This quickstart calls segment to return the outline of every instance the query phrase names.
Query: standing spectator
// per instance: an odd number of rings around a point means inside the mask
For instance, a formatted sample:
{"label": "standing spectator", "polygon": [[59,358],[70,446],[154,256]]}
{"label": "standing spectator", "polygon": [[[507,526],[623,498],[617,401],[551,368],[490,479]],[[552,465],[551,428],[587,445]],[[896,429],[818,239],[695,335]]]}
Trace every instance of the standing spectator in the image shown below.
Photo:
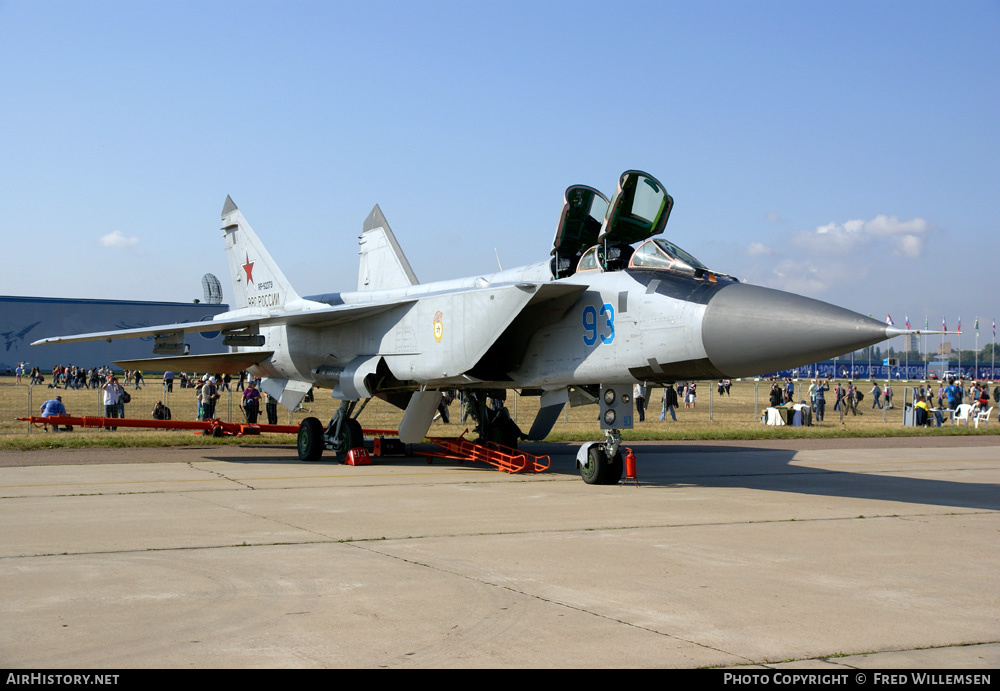
{"label": "standing spectator", "polygon": [[255,383],[252,382],[246,386],[243,392],[243,399],[242,408],[246,417],[247,422],[251,424],[256,424],[259,413],[260,403],[260,394],[256,387]]}
{"label": "standing spectator", "polygon": [[268,422],[268,424],[274,425],[278,424],[277,400],[265,391],[265,405]]}
{"label": "standing spectator", "polygon": [[878,408],[881,409],[882,405],[880,397],[881,395],[881,390],[877,383],[876,384],[873,380],[872,384],[873,384],[872,388],[869,393],[871,393],[873,397],[872,409]]}
{"label": "standing spectator", "polygon": [[220,396],[216,384],[216,378],[212,375],[203,385],[200,392],[200,398],[202,405],[202,419],[215,419],[215,409],[216,403]]}
{"label": "standing spectator", "polygon": [[204,419],[203,416],[204,410],[202,402],[201,393],[202,389],[207,381],[207,375],[204,375],[197,383],[195,386],[195,394],[197,410],[195,419],[200,420]]}
{"label": "standing spectator", "polygon": [[[116,378],[113,376],[109,376],[103,388],[104,394],[105,418],[118,418],[119,391]],[[115,431],[117,427],[105,427],[105,430]]]}
{"label": "standing spectator", "polygon": [[678,399],[676,390],[671,384],[664,387],[662,402],[662,407],[660,417],[660,421],[664,421],[667,413],[669,413],[673,421],[676,422],[676,417],[675,410],[678,405]]}
{"label": "standing spectator", "polygon": [[638,413],[640,422],[644,421],[644,417],[647,389],[643,383],[637,383],[634,387],[633,396]]}
{"label": "standing spectator", "polygon": [[852,382],[849,382],[843,399],[844,412],[845,416],[847,412],[849,412],[856,416],[859,414],[857,407],[856,390]]}
{"label": "standing spectator", "polygon": [[894,394],[889,382],[887,381],[884,387],[883,394],[884,404],[887,409],[893,409],[892,399]]}
{"label": "standing spectator", "polygon": [[[434,421],[441,419],[444,424],[450,424],[450,405],[455,397],[453,391],[448,390],[443,392],[442,393],[442,398],[437,408],[437,412],[433,419]],[[312,392],[312,387],[307,394],[308,397]],[[255,382],[250,382],[250,386],[254,386]]]}
{"label": "standing spectator", "polygon": [[825,415],[825,392],[830,390],[828,378],[826,381],[819,381],[814,390],[814,406],[817,422],[823,422]]}
{"label": "standing spectator", "polygon": [[174,379],[174,373],[171,371],[166,371],[163,375],[163,381],[164,391],[168,393],[172,392]]}
{"label": "standing spectator", "polygon": [[947,399],[948,408],[954,410],[961,404],[962,396],[962,391],[961,387],[956,385],[954,379],[951,379],[947,387],[944,388],[944,395]]}
{"label": "standing spectator", "polygon": [[126,391],[125,386],[119,383],[118,386],[118,417],[123,419],[126,417],[125,412],[125,405],[131,402],[131,395]]}
{"label": "standing spectator", "polygon": [[770,407],[775,408],[781,406],[783,403],[783,392],[777,382],[772,382],[769,393],[769,403]]}

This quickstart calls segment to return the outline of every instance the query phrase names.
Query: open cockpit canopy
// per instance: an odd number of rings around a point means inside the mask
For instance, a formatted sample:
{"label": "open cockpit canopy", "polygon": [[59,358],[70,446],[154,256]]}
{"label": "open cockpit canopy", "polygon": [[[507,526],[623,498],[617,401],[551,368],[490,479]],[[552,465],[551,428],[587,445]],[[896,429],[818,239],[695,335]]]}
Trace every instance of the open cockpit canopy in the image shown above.
{"label": "open cockpit canopy", "polygon": [[564,194],[564,203],[553,244],[551,265],[553,276],[559,278],[572,275],[584,251],[596,243],[609,205],[608,199],[598,191],[590,187],[582,185],[575,185],[568,188]]}
{"label": "open cockpit canopy", "polygon": [[611,202],[597,240],[606,246],[619,245],[628,245],[645,240],[663,232],[673,206],[673,200],[659,181],[642,171],[630,170],[621,175],[617,190]]}
{"label": "open cockpit canopy", "polygon": [[[714,281],[718,278],[736,280],[722,274],[716,275],[694,257],[667,240],[653,237],[662,233],[668,221],[674,201],[660,182],[643,171],[629,170],[621,175],[616,193],[610,201],[594,188],[581,185],[570,186],[565,192],[564,203],[552,250],[551,270],[554,278],[564,278],[577,272],[621,270],[627,268],[665,270]],[[642,242],[636,250],[631,246]]]}
{"label": "open cockpit canopy", "polygon": [[573,274],[575,270],[587,270],[582,267],[577,268],[584,256],[598,244],[604,248],[588,260],[588,264],[599,258],[600,268],[611,270],[625,267],[631,254],[631,244],[647,239],[662,232],[668,220],[674,201],[656,179],[642,171],[630,170],[621,175],[616,193],[611,201],[594,188],[582,185],[571,186],[565,191],[563,208],[553,244],[551,266],[554,278],[562,278]]}

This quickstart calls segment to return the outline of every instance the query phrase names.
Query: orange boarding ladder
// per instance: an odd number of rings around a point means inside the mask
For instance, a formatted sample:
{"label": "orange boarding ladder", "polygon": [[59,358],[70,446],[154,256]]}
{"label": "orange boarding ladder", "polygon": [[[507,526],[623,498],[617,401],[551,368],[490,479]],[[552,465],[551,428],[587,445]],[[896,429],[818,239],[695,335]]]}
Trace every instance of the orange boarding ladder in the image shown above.
{"label": "orange boarding ladder", "polygon": [[488,442],[484,445],[475,443],[464,438],[466,431],[457,438],[444,438],[428,437],[429,441],[444,449],[444,452],[431,451],[422,453],[428,460],[432,458],[443,458],[463,461],[467,460],[487,463],[504,472],[513,473],[528,471],[538,473],[547,470],[551,464],[550,456],[537,456],[492,442]]}

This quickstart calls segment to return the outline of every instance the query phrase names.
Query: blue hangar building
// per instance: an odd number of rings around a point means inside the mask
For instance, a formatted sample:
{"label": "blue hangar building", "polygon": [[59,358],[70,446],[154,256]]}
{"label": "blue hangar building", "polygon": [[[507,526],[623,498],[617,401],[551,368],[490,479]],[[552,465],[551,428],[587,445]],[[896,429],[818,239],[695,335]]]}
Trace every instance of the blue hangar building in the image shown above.
{"label": "blue hangar building", "polygon": [[[142,327],[151,325],[205,321],[229,309],[228,305],[220,304],[34,297],[0,296],[0,372],[12,371],[18,362],[27,362],[47,373],[56,365],[74,365],[88,367],[108,365],[117,360],[153,357],[153,337],[30,347],[31,342],[47,337]],[[218,331],[194,334],[187,338],[191,354],[208,354],[228,351]]]}

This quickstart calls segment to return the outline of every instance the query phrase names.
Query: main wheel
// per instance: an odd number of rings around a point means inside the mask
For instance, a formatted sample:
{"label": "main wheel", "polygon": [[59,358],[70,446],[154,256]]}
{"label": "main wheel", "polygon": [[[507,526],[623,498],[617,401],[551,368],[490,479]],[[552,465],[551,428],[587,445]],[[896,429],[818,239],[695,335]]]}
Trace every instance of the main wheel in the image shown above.
{"label": "main wheel", "polygon": [[324,441],[323,437],[324,429],[322,424],[316,417],[308,417],[301,422],[299,427],[297,439],[297,446],[298,456],[300,460],[309,462],[319,460],[322,455],[324,448]]}
{"label": "main wheel", "polygon": [[583,480],[588,484],[601,484],[606,472],[608,461],[606,453],[603,447],[598,444],[594,444],[588,450],[586,463],[580,466],[580,473]]}
{"label": "main wheel", "polygon": [[602,484],[611,485],[617,484],[621,479],[624,468],[624,462],[620,449],[616,454],[608,463],[602,480]]}
{"label": "main wheel", "polygon": [[364,440],[362,428],[356,419],[347,419],[342,423],[340,431],[337,437],[339,451],[338,452],[338,459],[342,462],[346,461],[347,455],[351,449],[362,446]]}

